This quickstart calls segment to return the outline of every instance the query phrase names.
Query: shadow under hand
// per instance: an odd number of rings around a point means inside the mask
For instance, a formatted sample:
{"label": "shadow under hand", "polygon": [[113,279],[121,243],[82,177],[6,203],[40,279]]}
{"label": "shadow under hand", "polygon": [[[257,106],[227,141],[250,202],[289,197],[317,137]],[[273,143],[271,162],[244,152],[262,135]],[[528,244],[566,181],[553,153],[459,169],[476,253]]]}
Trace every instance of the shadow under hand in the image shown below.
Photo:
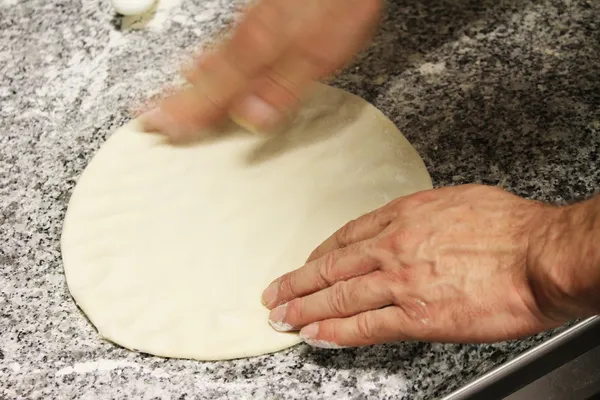
{"label": "shadow under hand", "polygon": [[[341,371],[355,371],[346,380],[355,387],[361,385],[356,376],[368,376],[369,385],[384,386],[388,383],[398,387],[406,383],[405,392],[427,394],[427,398],[438,398],[455,390],[498,364],[506,361],[517,353],[523,350],[517,340],[495,344],[470,345],[466,344],[449,344],[418,342],[402,342],[354,348],[334,350],[312,348],[305,344],[301,345],[300,356],[305,364],[312,364],[337,373]],[[398,393],[399,399],[403,393]]]}
{"label": "shadow under hand", "polygon": [[247,161],[250,165],[258,164],[283,155],[287,152],[297,148],[304,147],[323,141],[340,132],[343,127],[350,125],[359,116],[367,105],[357,103],[338,90],[330,91],[321,85],[317,85],[303,103],[300,109],[284,128],[283,130],[270,136],[265,136],[265,140],[261,142],[248,154]]}
{"label": "shadow under hand", "polygon": [[303,102],[300,108],[295,115],[284,128],[279,131],[269,135],[254,134],[230,120],[226,120],[209,130],[204,131],[201,136],[192,141],[182,142],[175,142],[171,144],[180,147],[192,147],[210,144],[220,141],[243,137],[254,139],[244,158],[245,163],[249,166],[257,165],[285,155],[286,153],[318,143],[329,139],[335,135],[341,133],[344,128],[352,124],[366,109],[367,105],[354,96],[349,96],[341,90],[332,89],[320,84],[316,84],[310,95]]}

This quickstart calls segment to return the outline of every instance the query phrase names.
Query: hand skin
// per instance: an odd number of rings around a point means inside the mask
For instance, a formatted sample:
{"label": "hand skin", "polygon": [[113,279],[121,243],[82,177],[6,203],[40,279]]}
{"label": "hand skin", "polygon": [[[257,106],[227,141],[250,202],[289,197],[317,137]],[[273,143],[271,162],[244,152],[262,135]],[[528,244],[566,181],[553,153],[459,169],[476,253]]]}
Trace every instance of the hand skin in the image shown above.
{"label": "hand skin", "polygon": [[143,115],[142,122],[147,130],[167,134],[172,140],[184,141],[196,138],[202,128],[210,126],[229,115],[237,122],[253,131],[266,132],[282,123],[297,105],[301,96],[311,82],[327,76],[345,65],[358,50],[368,41],[378,20],[383,0],[262,0],[250,8],[230,39],[215,51],[201,56],[194,67],[186,74],[191,86],[162,100],[159,107]]}
{"label": "hand skin", "polygon": [[592,315],[600,310],[600,201],[594,200],[568,207],[556,207],[520,198],[495,187],[469,185],[426,191],[396,199],[387,205],[345,225],[316,249],[304,266],[277,279],[263,292],[263,301],[270,310],[270,322],[277,330],[298,330],[308,344],[318,347],[336,348],[409,340],[462,343],[493,342],[519,338],[561,325],[569,320]]}

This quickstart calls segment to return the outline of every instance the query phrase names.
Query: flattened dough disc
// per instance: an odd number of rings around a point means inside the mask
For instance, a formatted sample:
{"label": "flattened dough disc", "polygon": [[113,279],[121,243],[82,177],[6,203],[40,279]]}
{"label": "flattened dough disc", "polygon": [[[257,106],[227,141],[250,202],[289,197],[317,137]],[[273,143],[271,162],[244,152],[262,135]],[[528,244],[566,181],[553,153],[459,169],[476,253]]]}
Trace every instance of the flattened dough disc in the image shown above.
{"label": "flattened dough disc", "polygon": [[277,276],[301,266],[314,248],[346,222],[379,207],[400,196],[431,188],[431,180],[419,155],[390,121],[366,101],[339,89],[319,85],[296,118],[292,129],[279,136],[265,137],[251,134],[238,128],[188,146],[171,146],[160,136],[141,132],[141,125],[135,120],[120,128],[109,138],[84,171],[72,195],[63,228],[62,251],[67,282],[74,299],[104,337],[127,348],[162,356],[206,360],[241,358],[278,351],[300,342],[298,335],[275,332],[268,324],[268,312],[260,302],[261,291]]}

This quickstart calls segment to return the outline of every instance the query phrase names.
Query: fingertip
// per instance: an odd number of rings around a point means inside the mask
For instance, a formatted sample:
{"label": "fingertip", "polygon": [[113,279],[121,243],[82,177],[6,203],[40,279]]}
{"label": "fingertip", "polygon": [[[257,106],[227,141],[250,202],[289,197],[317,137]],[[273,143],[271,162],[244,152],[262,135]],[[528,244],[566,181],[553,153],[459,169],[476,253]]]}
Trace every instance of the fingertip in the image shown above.
{"label": "fingertip", "polygon": [[300,330],[299,335],[304,341],[304,342],[312,347],[326,349],[342,349],[347,347],[334,342],[321,339],[318,339],[319,335],[320,327],[320,323],[316,322],[306,326]]}
{"label": "fingertip", "polygon": [[191,136],[182,126],[166,113],[157,107],[143,114],[139,117],[143,131],[147,133],[154,133],[163,135],[168,137],[170,141],[177,143],[185,140]]}
{"label": "fingertip", "polygon": [[233,121],[244,128],[255,134],[267,134],[271,132],[285,120],[285,115],[274,106],[258,96],[254,95],[249,95],[234,104],[230,112],[230,116]]}
{"label": "fingertip", "polygon": [[272,310],[269,316],[269,324],[276,330],[282,332],[288,332],[293,330],[293,326],[285,321],[287,314],[287,308],[288,304],[284,304]]}
{"label": "fingertip", "polygon": [[319,324],[320,323],[316,322],[306,326],[300,330],[299,335],[304,341],[312,340],[316,339],[317,336],[319,332]]}
{"label": "fingertip", "polygon": [[144,132],[153,133],[161,133],[164,129],[164,123],[163,119],[162,114],[159,108],[155,108],[145,112],[140,115],[139,118],[142,128]]}
{"label": "fingertip", "polygon": [[192,84],[200,77],[202,64],[206,61],[208,54],[205,50],[200,50],[197,54],[192,57],[192,59],[187,61],[182,64],[180,71],[181,75],[190,83]]}
{"label": "fingertip", "polygon": [[279,285],[278,281],[274,281],[267,287],[263,293],[261,298],[262,302],[267,308],[272,309],[275,305],[279,289]]}
{"label": "fingertip", "polygon": [[238,116],[234,113],[230,113],[229,118],[236,124],[254,134],[260,134],[259,130],[250,123],[240,116]]}

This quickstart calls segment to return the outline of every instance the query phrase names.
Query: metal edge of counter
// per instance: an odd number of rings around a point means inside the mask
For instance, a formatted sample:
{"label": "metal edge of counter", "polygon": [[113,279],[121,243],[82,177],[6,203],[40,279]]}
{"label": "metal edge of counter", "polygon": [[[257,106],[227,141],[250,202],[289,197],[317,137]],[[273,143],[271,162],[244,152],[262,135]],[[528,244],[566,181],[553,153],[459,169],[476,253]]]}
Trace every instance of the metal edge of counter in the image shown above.
{"label": "metal edge of counter", "polygon": [[595,316],[582,321],[509,361],[495,368],[441,399],[442,400],[458,400],[501,399],[513,393],[566,363],[585,353],[600,344],[600,316]]}

